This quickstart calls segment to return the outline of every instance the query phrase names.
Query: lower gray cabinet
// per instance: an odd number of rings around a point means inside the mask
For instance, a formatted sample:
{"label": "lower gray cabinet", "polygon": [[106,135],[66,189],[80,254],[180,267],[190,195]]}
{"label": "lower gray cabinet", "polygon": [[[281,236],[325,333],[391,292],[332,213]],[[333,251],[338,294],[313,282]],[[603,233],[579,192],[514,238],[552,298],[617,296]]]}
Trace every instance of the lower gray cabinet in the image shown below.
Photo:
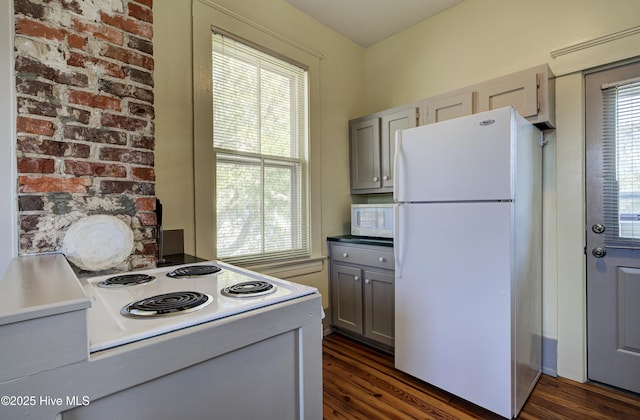
{"label": "lower gray cabinet", "polygon": [[330,259],[330,300],[332,325],[343,331],[352,333],[373,342],[392,348],[394,344],[394,293],[393,248],[385,247],[329,242]]}

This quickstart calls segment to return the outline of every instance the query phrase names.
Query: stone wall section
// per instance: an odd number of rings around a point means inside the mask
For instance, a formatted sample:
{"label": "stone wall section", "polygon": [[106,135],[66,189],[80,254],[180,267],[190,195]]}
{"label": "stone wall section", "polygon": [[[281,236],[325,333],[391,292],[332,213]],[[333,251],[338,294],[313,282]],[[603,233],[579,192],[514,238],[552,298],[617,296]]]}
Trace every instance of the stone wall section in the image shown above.
{"label": "stone wall section", "polygon": [[59,251],[65,233],[70,224],[88,215],[99,214],[115,215],[128,224],[134,232],[135,244],[133,255],[118,269],[127,270],[154,266],[156,262],[155,174],[154,169],[153,17],[151,0],[14,0],[15,26],[15,67],[17,106],[17,144],[19,239],[19,253],[24,254]]}

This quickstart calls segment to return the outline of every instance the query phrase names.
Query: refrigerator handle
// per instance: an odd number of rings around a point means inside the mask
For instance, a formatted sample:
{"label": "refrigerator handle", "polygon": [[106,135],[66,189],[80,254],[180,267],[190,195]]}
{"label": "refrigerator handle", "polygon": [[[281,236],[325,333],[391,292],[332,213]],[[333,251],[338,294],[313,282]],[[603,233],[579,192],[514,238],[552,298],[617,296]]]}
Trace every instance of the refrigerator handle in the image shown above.
{"label": "refrigerator handle", "polygon": [[395,134],[396,138],[395,145],[394,157],[393,176],[394,189],[393,190],[393,197],[395,201],[401,201],[402,195],[400,191],[401,187],[401,183],[399,181],[400,178],[398,177],[400,170],[401,153],[402,134],[401,130],[396,130]]}
{"label": "refrigerator handle", "polygon": [[395,275],[395,279],[402,279],[402,273],[401,251],[400,228],[400,208],[402,204],[396,203],[394,206],[394,225],[393,229],[394,243],[393,251],[394,249]]}

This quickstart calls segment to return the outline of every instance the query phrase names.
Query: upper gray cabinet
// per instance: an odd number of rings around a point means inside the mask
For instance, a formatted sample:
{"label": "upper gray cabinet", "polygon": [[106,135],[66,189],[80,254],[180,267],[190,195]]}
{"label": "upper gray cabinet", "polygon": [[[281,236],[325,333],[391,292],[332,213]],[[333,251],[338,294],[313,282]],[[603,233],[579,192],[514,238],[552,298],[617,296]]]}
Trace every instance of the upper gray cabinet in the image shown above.
{"label": "upper gray cabinet", "polygon": [[411,105],[381,112],[365,117],[350,121],[350,154],[351,176],[351,194],[360,194],[393,192],[393,165],[395,145],[395,134],[397,130],[415,127],[417,125],[418,111],[416,105]]}
{"label": "upper gray cabinet", "polygon": [[555,77],[546,64],[481,83],[424,99],[416,104],[412,104],[376,113],[350,121],[351,194],[389,193],[393,191],[393,169],[396,131],[421,125],[439,122],[476,113],[509,106],[513,106],[523,117],[543,130],[555,127]]}
{"label": "upper gray cabinet", "polygon": [[547,64],[529,69],[479,84],[474,87],[478,96],[478,112],[481,112],[513,105],[518,113],[543,129],[555,127],[555,79]]}
{"label": "upper gray cabinet", "polygon": [[380,139],[380,118],[375,117],[350,122],[350,154],[351,176],[351,191],[366,190],[380,188],[380,156],[381,152]]}
{"label": "upper gray cabinet", "polygon": [[420,103],[420,121],[424,124],[429,124],[439,122],[472,114],[475,112],[475,91],[465,91],[450,93],[436,96],[426,99]]}

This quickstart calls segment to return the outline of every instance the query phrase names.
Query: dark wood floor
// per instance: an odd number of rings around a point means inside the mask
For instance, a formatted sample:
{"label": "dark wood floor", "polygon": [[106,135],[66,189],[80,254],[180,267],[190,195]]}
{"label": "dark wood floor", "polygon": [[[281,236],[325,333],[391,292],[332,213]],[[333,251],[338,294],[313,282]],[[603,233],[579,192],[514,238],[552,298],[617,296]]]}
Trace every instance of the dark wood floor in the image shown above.
{"label": "dark wood floor", "polygon": [[[392,356],[363,345],[334,332],[323,340],[323,415],[325,419],[501,419],[501,417],[394,369]],[[520,414],[519,419],[566,419],[575,420],[598,419],[640,419],[640,398],[628,394],[615,392],[595,384],[583,384],[564,379],[543,375]]]}

